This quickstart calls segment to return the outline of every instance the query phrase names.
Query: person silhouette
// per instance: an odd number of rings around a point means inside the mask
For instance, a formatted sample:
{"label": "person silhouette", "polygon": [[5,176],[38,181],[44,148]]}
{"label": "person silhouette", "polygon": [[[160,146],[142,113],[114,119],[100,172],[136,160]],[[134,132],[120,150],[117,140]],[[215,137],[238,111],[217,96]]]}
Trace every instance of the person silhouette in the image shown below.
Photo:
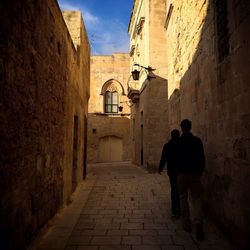
{"label": "person silhouette", "polygon": [[190,120],[184,119],[180,124],[182,132],[179,141],[179,159],[180,161],[178,165],[178,183],[180,199],[181,216],[182,220],[183,229],[186,231],[191,231],[190,211],[188,201],[188,193],[190,193],[193,210],[193,217],[196,228],[196,238],[201,241],[204,237],[202,212],[202,208],[201,195],[202,195],[201,176],[204,170],[205,166],[205,156],[203,146],[201,139],[195,136],[191,132],[192,124]]}
{"label": "person silhouette", "polygon": [[180,205],[178,189],[177,180],[177,174],[178,154],[179,152],[178,145],[180,134],[179,130],[175,129],[171,131],[171,139],[165,144],[164,144],[161,156],[158,173],[160,174],[162,172],[165,165],[167,162],[167,172],[169,179],[171,190],[171,207],[172,217],[177,218],[179,218],[180,214]]}

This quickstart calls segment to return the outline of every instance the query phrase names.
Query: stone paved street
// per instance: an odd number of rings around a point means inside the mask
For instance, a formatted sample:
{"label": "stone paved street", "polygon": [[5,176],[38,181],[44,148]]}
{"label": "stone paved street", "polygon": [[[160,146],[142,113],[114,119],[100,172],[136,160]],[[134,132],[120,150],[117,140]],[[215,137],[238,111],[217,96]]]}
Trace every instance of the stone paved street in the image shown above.
{"label": "stone paved street", "polygon": [[232,249],[223,239],[218,231],[211,223],[205,221],[205,240],[202,242],[196,242],[194,231],[189,234],[182,230],[180,221],[171,219],[170,212],[170,191],[166,175],[151,174],[136,166],[126,163],[114,164],[97,164],[89,166],[87,179],[73,197],[73,202],[58,215],[53,221],[51,227],[45,235],[40,241],[39,246],[35,249],[44,250],[60,249],[71,250],[96,250],[121,249],[144,250],[193,250],[198,249],[221,250]]}

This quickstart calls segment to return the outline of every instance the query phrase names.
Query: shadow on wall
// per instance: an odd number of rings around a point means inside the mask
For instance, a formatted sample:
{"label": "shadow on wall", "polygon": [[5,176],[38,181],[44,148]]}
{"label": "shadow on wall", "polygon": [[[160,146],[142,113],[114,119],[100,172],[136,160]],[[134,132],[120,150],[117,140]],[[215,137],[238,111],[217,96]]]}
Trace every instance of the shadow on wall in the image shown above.
{"label": "shadow on wall", "polygon": [[171,127],[178,127],[181,119],[188,118],[192,120],[194,133],[203,139],[207,160],[206,170],[203,179],[205,191],[204,196],[205,209],[209,216],[236,242],[243,248],[249,248],[250,222],[250,204],[249,195],[250,189],[249,185],[250,177],[250,157],[249,146],[250,142],[249,83],[249,60],[245,55],[249,54],[249,25],[250,21],[249,8],[250,3],[246,0],[232,1],[209,1],[207,16],[204,21],[199,42],[188,69],[181,77],[179,89],[175,89],[169,99],[169,117]]}

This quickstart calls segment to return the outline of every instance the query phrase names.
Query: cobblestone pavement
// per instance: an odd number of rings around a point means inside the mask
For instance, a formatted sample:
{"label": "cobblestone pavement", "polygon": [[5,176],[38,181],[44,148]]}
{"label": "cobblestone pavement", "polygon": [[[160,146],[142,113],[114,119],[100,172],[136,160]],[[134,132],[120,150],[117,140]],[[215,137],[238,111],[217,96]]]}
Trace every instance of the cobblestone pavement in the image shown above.
{"label": "cobblestone pavement", "polygon": [[115,249],[148,250],[193,250],[197,249],[208,250],[223,250],[232,249],[222,237],[213,225],[206,221],[204,226],[205,234],[205,240],[199,243],[195,238],[194,230],[190,233],[183,231],[179,220],[172,220],[170,214],[170,190],[167,175],[151,174],[140,168],[128,163],[117,163],[115,164],[93,164],[88,167],[88,175],[87,179],[81,186],[70,205],[60,213],[52,224],[48,232],[40,241],[38,249],[43,250],[61,249],[68,250],[102,250]]}

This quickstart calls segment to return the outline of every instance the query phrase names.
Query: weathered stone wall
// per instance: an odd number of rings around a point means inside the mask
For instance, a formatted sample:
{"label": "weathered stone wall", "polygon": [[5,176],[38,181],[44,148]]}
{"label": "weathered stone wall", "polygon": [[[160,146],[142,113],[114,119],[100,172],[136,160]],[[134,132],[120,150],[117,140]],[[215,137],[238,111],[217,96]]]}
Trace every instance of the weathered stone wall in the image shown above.
{"label": "weathered stone wall", "polygon": [[[164,30],[165,12],[165,0],[158,1],[154,0],[146,1],[139,0],[135,2],[129,28],[131,48],[134,46],[135,50],[131,50],[131,65],[138,63],[143,66],[155,68],[155,71],[149,73],[141,68],[140,78],[137,84],[130,84],[131,89],[138,89],[139,100],[132,109],[131,114],[132,142],[133,156],[132,161],[137,164],[149,169],[157,169],[163,145],[169,136],[168,117],[167,113],[168,111],[167,84],[167,79],[166,44],[166,38]],[[156,78],[147,79],[148,74]]]}
{"label": "weathered stone wall", "polygon": [[[167,28],[168,70],[169,119],[171,128],[178,127],[182,118],[190,118],[193,123],[193,132],[203,139],[207,160],[206,170],[203,179],[205,190],[205,209],[238,243],[240,247],[249,249],[250,221],[249,183],[250,177],[250,115],[249,58],[250,49],[249,44],[250,32],[249,28],[250,18],[250,1],[240,0],[227,1],[227,8],[222,9],[227,11],[229,46],[229,53],[222,61],[218,61],[218,49],[216,21],[223,22],[216,18],[214,1],[173,1],[174,8]],[[223,29],[225,32],[226,24],[222,22]],[[221,40],[218,42],[226,42]]]}
{"label": "weathered stone wall", "polygon": [[[150,44],[149,35],[150,30],[149,27],[150,20],[149,15],[149,1],[134,0],[133,12],[131,17],[128,31],[130,36],[130,60],[131,70],[133,70],[134,63],[146,66],[150,65],[149,60],[150,60],[149,49]],[[145,80],[147,75],[143,71],[138,82],[138,88],[140,88]]]}
{"label": "weathered stone wall", "polygon": [[[167,113],[168,109],[167,100],[167,81],[161,77],[157,76],[157,78],[149,81],[146,89],[145,89],[147,97],[143,101],[148,103],[144,109],[143,121],[145,130],[144,133],[145,144],[144,145],[145,150],[144,159],[144,165],[149,169],[158,169],[160,159],[163,146],[169,138],[168,117]],[[145,100],[152,100],[152,102],[148,102]]]}
{"label": "weathered stone wall", "polygon": [[131,111],[131,127],[132,149],[133,152],[132,157],[132,162],[138,165],[142,165],[148,169],[157,169],[161,155],[163,145],[169,137],[167,105],[167,81],[164,79],[157,76],[156,78],[145,82],[140,91],[140,102],[133,104]]}
{"label": "weathered stone wall", "polygon": [[[73,43],[76,49],[76,56],[73,61],[70,62],[68,75],[69,77],[67,87],[66,104],[67,102],[66,115],[70,119],[66,119],[65,142],[65,146],[64,181],[64,202],[67,202],[72,192],[75,188],[73,182],[79,183],[85,175],[86,171],[86,164],[83,166],[84,159],[86,158],[86,148],[87,126],[86,122],[88,110],[89,89],[90,81],[90,50],[86,31],[82,19],[80,11],[63,11],[64,20],[68,28],[70,34],[73,39]],[[74,115],[78,120],[78,136],[76,160],[77,162],[75,169],[72,169],[73,155],[73,147]],[[72,181],[73,177],[76,180]]]}
{"label": "weathered stone wall", "polygon": [[82,85],[88,81],[89,48],[86,33],[81,33],[80,44],[85,44],[81,49],[76,50],[64,21],[57,2],[53,0],[33,1],[29,0],[19,1],[11,0],[0,2],[0,93],[0,115],[1,119],[0,130],[0,193],[1,249],[24,249],[38,231],[58,210],[69,197],[72,191],[72,182],[65,178],[65,172],[72,173],[73,132],[74,115],[78,115],[78,134],[76,154],[78,156],[76,176],[76,184],[81,179],[83,170],[83,144],[84,132],[83,119],[86,102]]}
{"label": "weathered stone wall", "polygon": [[80,32],[81,36],[80,57],[80,68],[81,66],[80,82],[82,82],[83,90],[83,109],[82,111],[84,115],[83,120],[83,151],[83,178],[85,178],[87,173],[87,125],[88,109],[90,94],[90,49],[90,44],[89,44],[87,32],[83,22],[81,18],[81,28]]}
{"label": "weathered stone wall", "polygon": [[127,161],[131,160],[131,150],[130,146],[131,142],[130,133],[130,121],[129,117],[121,117],[123,116],[116,117],[102,116],[93,114],[89,114],[88,119],[88,162],[94,163],[96,162],[100,162],[99,149],[100,151],[100,139],[109,136],[120,138],[122,141],[123,150],[122,155],[122,161]]}
{"label": "weathered stone wall", "polygon": [[153,72],[163,78],[163,82],[167,78],[166,63],[166,39],[164,27],[165,20],[166,14],[166,0],[149,0],[149,18],[148,23],[149,21],[149,26],[148,37],[143,38],[149,41],[149,47],[147,53],[146,50],[141,54],[148,53],[149,55],[149,64],[151,67],[157,69]]}
{"label": "weathered stone wall", "polygon": [[[123,149],[122,160],[130,160],[130,135],[129,131],[130,121],[130,104],[126,95],[127,91],[127,83],[130,75],[129,68],[129,55],[124,53],[117,53],[107,56],[91,56],[91,71],[90,94],[89,106],[88,127],[88,162],[99,162],[99,139],[108,136],[115,136],[122,139]],[[104,104],[104,96],[106,87],[109,83],[114,85],[117,89],[118,93],[119,106],[123,106],[123,110],[115,114],[105,113]],[[97,132],[93,133],[93,128]]]}
{"label": "weathered stone wall", "polygon": [[136,103],[135,102],[131,108],[131,126],[130,124],[131,130],[131,159],[132,163],[136,164],[137,165],[141,165],[142,160],[141,157],[141,148],[142,144],[141,137],[139,138],[140,132],[141,134],[141,129],[142,121],[141,116],[139,110],[139,102]]}
{"label": "weathered stone wall", "polygon": [[111,80],[115,80],[121,87],[118,86],[119,94],[119,99],[121,105],[123,106],[123,110],[121,114],[125,114],[130,113],[130,109],[128,105],[121,103],[129,100],[126,95],[127,91],[127,84],[129,77],[130,73],[129,68],[129,55],[125,53],[115,53],[112,55],[99,55],[91,56],[91,90],[90,92],[91,94],[89,102],[89,113],[104,113],[104,99],[102,91],[104,84]]}

